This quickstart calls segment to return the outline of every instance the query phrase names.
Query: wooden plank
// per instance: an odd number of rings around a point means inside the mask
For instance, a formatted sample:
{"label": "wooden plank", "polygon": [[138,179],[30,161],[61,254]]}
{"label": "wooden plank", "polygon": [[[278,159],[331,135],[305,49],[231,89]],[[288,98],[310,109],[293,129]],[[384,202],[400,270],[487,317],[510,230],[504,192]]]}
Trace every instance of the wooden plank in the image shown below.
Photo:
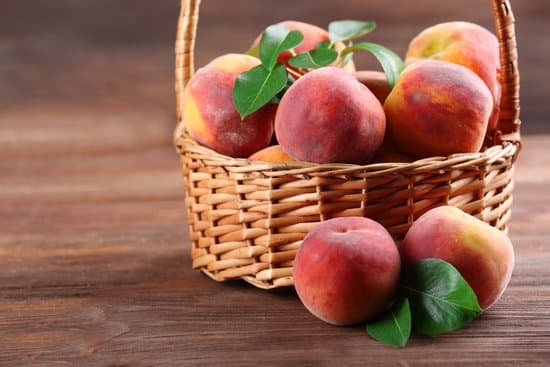
{"label": "wooden plank", "polygon": [[[380,362],[405,363],[414,366],[478,361],[482,364],[514,365],[518,362],[542,363],[550,357],[550,289],[548,285],[550,253],[546,240],[550,226],[550,211],[545,204],[550,198],[547,188],[550,177],[544,158],[550,151],[550,136],[527,137],[525,150],[518,168],[516,198],[511,231],[517,254],[517,266],[510,286],[502,300],[468,328],[437,339],[414,337],[409,347],[402,351],[395,351],[379,345],[367,337],[361,328],[335,328],[318,321],[305,310],[291,291],[263,292],[240,282],[218,284],[191,269],[177,159],[170,148],[152,149],[136,153],[136,157],[149,156],[149,162],[139,167],[125,152],[86,157],[71,163],[63,156],[43,162],[56,173],[50,177],[42,170],[29,170],[19,177],[2,177],[0,195],[0,256],[2,263],[0,274],[0,365],[27,364],[45,365],[66,362],[73,365],[179,365],[183,363],[214,364],[224,361],[233,366],[260,360],[268,364],[283,361],[307,364],[336,359],[341,363]],[[39,182],[43,177],[50,190],[30,184],[20,196],[24,182]],[[77,181],[94,188],[91,194],[79,188]],[[124,193],[114,183],[124,178]],[[107,162],[117,162],[117,170],[109,169]],[[152,179],[143,181],[131,178],[151,175]],[[82,170],[88,164],[96,166],[95,170]],[[64,173],[55,167],[65,166]]]}
{"label": "wooden plank", "polygon": [[[216,283],[192,268],[178,158],[169,144],[175,118],[172,85],[172,38],[179,2],[136,0],[124,3],[99,0],[36,2],[31,7],[18,0],[4,0],[0,25],[0,296],[0,366],[61,366],[302,365],[367,365],[428,366],[442,365],[511,366],[541,366],[550,364],[550,247],[547,242],[550,225],[550,173],[546,158],[550,151],[550,135],[528,136],[518,169],[511,234],[516,249],[517,263],[512,281],[502,300],[466,329],[435,339],[414,336],[406,350],[393,350],[369,339],[361,327],[335,328],[318,321],[305,310],[292,290],[260,291],[242,282]],[[288,17],[289,8],[295,17],[323,24],[329,19],[364,13],[382,23],[373,41],[388,39],[398,50],[405,50],[408,35],[435,21],[464,17],[489,25],[488,13],[477,12],[478,0],[467,0],[451,11],[433,0],[418,1],[413,18],[400,6],[385,7],[386,1],[349,1],[337,10],[330,1],[306,2],[283,0],[280,7],[260,0],[239,0],[240,6],[227,6],[227,0],[204,0],[204,16],[208,21],[201,24],[201,63],[246,41],[265,24]],[[514,2],[518,19],[523,19],[519,43],[524,45],[525,119],[531,131],[543,131],[549,111],[546,101],[548,73],[542,73],[545,33],[541,31],[550,7],[547,1]]]}

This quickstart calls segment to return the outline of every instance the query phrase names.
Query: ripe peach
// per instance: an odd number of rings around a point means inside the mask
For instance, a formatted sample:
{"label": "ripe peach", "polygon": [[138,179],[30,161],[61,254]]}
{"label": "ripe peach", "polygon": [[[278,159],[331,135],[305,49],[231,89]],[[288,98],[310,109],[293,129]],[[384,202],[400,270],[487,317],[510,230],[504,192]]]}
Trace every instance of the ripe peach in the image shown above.
{"label": "ripe peach", "polygon": [[201,144],[215,150],[220,153],[234,157],[240,157],[244,158],[255,152],[268,146],[273,134],[273,125],[276,109],[275,105],[268,105],[242,120],[233,103],[232,93],[236,78],[240,73],[248,70],[260,64],[259,60],[250,56],[238,54],[228,54],[215,59],[211,63],[197,71],[186,86],[184,97],[184,119],[186,128],[190,135]]}
{"label": "ripe peach", "polygon": [[284,151],[280,145],[274,145],[276,146],[271,146],[257,152],[250,156],[248,160],[256,161],[260,161],[274,163],[281,163],[296,162],[289,154]]}
{"label": "ripe peach", "polygon": [[[319,43],[326,41],[330,41],[329,33],[325,30],[317,26],[302,22],[296,21],[284,21],[280,23],[285,26],[288,30],[301,32],[304,36],[303,42],[295,48],[296,55],[297,54],[305,52],[315,49]],[[293,57],[290,51],[284,51],[279,56],[278,61],[289,66],[288,61]],[[344,69],[350,72],[355,72],[355,67],[353,62],[351,59],[344,67]],[[334,44],[337,51],[341,50],[346,47],[341,41]],[[259,35],[254,42],[252,46],[254,47],[258,45],[261,39],[261,35]],[[340,64],[340,59],[334,62],[333,66],[336,66]]]}
{"label": "ripe peach", "polygon": [[391,138],[387,133],[383,141],[382,145],[376,153],[371,163],[409,163],[413,161],[411,157],[405,154],[400,152]]}
{"label": "ripe peach", "polygon": [[387,80],[386,74],[382,72],[376,71],[356,71],[353,75],[375,95],[379,101],[383,104],[391,91],[390,86]]}
{"label": "ripe peach", "polygon": [[398,79],[395,87],[390,94],[384,105],[391,137],[403,152],[415,157],[422,158],[432,156],[446,156],[456,153],[478,152],[482,146],[488,122],[493,106],[493,99],[487,87],[479,77],[467,68],[447,62],[432,60],[424,60],[407,67]]}
{"label": "ripe peach", "polygon": [[369,320],[377,316],[390,305],[399,279],[400,271],[400,259],[398,250],[391,236],[383,226],[369,219],[357,217],[331,219],[316,226],[305,238],[295,257],[294,272],[295,287],[301,301],[311,313],[322,320],[335,325],[351,325]]}
{"label": "ripe peach", "polygon": [[406,63],[410,64],[416,61],[428,58],[455,63],[468,68],[478,75],[487,85],[493,97],[493,109],[488,127],[488,131],[494,130],[498,122],[501,96],[501,85],[499,81],[500,65],[498,40],[490,31],[476,24],[465,22],[447,22],[428,28],[422,32],[410,43],[406,58]]}
{"label": "ripe peach", "polygon": [[359,164],[368,162],[381,145],[384,136],[386,121],[382,106],[373,94],[350,74],[339,68],[328,67],[315,70],[302,77],[291,86],[281,100],[276,116],[275,127],[277,139],[284,150],[297,160],[321,163],[354,163]]}
{"label": "ripe peach", "polygon": [[405,266],[411,266],[417,261],[428,258],[437,258],[451,263],[461,274],[473,289],[477,296],[480,306],[484,309],[488,308],[498,300],[509,283],[514,265],[514,255],[513,246],[509,238],[501,231],[454,207],[444,206],[432,210],[426,213],[415,222],[408,232],[402,244],[402,252]]}

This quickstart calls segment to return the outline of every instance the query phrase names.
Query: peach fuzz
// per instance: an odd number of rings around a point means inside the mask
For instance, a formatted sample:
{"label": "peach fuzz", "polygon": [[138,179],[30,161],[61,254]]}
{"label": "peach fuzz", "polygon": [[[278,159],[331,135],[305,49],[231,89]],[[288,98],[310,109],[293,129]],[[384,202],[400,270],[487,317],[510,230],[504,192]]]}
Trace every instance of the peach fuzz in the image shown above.
{"label": "peach fuzz", "polygon": [[385,102],[384,107],[386,114],[390,136],[402,152],[417,158],[423,158],[433,156],[446,156],[458,153],[478,152],[482,146],[493,105],[493,99],[487,87],[479,77],[467,68],[447,62],[431,60],[424,60],[407,67],[398,79],[396,85]]}
{"label": "peach fuzz", "polygon": [[294,270],[295,287],[301,301],[311,313],[325,322],[336,325],[351,325],[370,320],[385,311],[391,303],[399,280],[401,263],[399,253],[391,236],[383,226],[369,219],[357,217],[331,219],[316,226],[305,238],[295,257]]}
{"label": "peach fuzz", "polygon": [[218,58],[196,72],[187,85],[184,94],[184,120],[186,129],[197,142],[222,154],[234,157],[245,158],[255,152],[268,146],[273,136],[273,125],[276,109],[276,105],[268,105],[242,120],[233,103],[232,92],[237,77],[240,73],[248,70],[260,64],[259,60],[250,56],[238,54],[228,54]]}
{"label": "peach fuzz", "polygon": [[282,148],[297,160],[319,163],[347,163],[358,164],[367,163],[382,144],[386,126],[386,120],[382,106],[373,94],[350,74],[339,68],[328,67],[315,70],[302,77],[291,86],[281,100],[276,116],[275,125],[276,136]]}
{"label": "peach fuzz", "polygon": [[497,126],[500,111],[501,85],[499,80],[500,68],[500,54],[498,40],[490,31],[476,24],[465,22],[449,22],[433,26],[424,30],[410,43],[406,57],[406,63],[411,64],[419,60],[430,58],[449,62],[461,65],[473,71],[485,82],[493,97],[493,109],[488,127],[489,132],[493,131]]}
{"label": "peach fuzz", "polygon": [[405,267],[410,267],[417,261],[428,258],[436,258],[449,262],[458,270],[475,292],[482,309],[486,309],[496,302],[500,297],[509,283],[514,265],[514,255],[513,246],[509,238],[501,231],[454,207],[444,206],[433,209],[422,216],[414,223],[408,232],[402,244],[402,254]]}
{"label": "peach fuzz", "polygon": [[[280,23],[286,28],[291,31],[298,31],[302,33],[304,37],[304,39],[301,44],[297,46],[294,50],[296,54],[306,52],[315,49],[319,43],[326,41],[330,41],[329,33],[326,30],[314,25],[297,21],[288,20]],[[293,57],[291,51],[284,51],[279,56],[278,61],[287,65],[288,66],[288,61]],[[344,67],[343,69],[349,72],[355,72],[355,67],[353,62],[351,59]],[[345,46],[341,41],[334,44],[336,50],[341,51]],[[258,45],[261,39],[261,34],[255,40],[252,46],[254,47]],[[341,60],[337,60],[332,66],[338,66]]]}
{"label": "peach fuzz", "polygon": [[272,163],[283,163],[296,162],[289,154],[284,151],[280,145],[271,146],[257,152],[250,156],[248,160],[256,161],[260,161]]}
{"label": "peach fuzz", "polygon": [[376,96],[379,101],[383,104],[391,91],[390,86],[387,80],[385,73],[377,71],[358,71],[353,74],[359,82],[360,82],[364,85]]}

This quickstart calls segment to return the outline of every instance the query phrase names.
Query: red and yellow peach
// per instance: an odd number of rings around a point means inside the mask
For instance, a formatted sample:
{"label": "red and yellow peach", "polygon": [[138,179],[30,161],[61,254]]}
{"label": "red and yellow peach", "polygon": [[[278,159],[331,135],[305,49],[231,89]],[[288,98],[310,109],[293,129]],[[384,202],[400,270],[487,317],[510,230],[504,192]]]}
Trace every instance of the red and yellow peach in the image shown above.
{"label": "red and yellow peach", "polygon": [[284,151],[280,145],[274,145],[276,146],[271,146],[257,152],[250,156],[248,160],[256,161],[260,161],[272,163],[283,163],[296,162],[289,154]]}
{"label": "red and yellow peach", "polygon": [[372,163],[409,163],[413,161],[411,157],[399,151],[395,144],[391,138],[388,133],[387,133],[380,148],[379,148],[371,162]]}
{"label": "red and yellow peach", "polygon": [[300,299],[310,312],[322,320],[335,325],[349,325],[367,321],[379,315],[390,306],[400,275],[400,256],[392,237],[381,225],[369,219],[356,217],[331,219],[318,225],[307,235],[296,255],[294,267],[294,275],[295,287]]}
{"label": "red and yellow peach", "polygon": [[493,108],[488,126],[488,132],[494,131],[498,122],[501,94],[501,85],[499,79],[500,69],[499,46],[497,38],[490,31],[476,24],[465,22],[447,22],[425,29],[410,43],[406,58],[406,63],[410,64],[427,58],[445,61],[461,65],[473,71],[485,82],[493,97]]}
{"label": "red and yellow peach", "polygon": [[235,157],[246,158],[255,152],[268,146],[272,138],[273,132],[273,125],[276,109],[276,105],[268,105],[242,120],[233,103],[232,93],[235,82],[239,74],[261,64],[258,59],[250,56],[238,54],[228,54],[218,58],[196,72],[187,85],[184,96],[184,120],[186,129],[193,138],[201,144],[223,154]]}
{"label": "red and yellow peach", "polygon": [[504,291],[510,280],[514,265],[514,253],[512,244],[508,237],[501,231],[454,207],[444,206],[433,209],[422,216],[414,223],[408,232],[402,244],[402,253],[405,267],[409,267],[419,260],[430,258],[436,258],[449,262],[457,269],[476,293],[480,306],[484,309],[488,308],[498,300]]}
{"label": "red and yellow peach", "polygon": [[493,97],[483,81],[474,73],[463,66],[436,60],[424,60],[415,63],[405,69],[398,79],[395,87],[386,100],[384,106],[390,135],[401,151],[414,157],[421,158],[433,156],[447,156],[456,153],[478,152],[482,146],[489,119],[493,109]]}
{"label": "red and yellow peach", "polygon": [[275,125],[276,136],[282,148],[297,160],[319,163],[367,163],[382,144],[386,126],[386,120],[382,106],[373,94],[350,74],[339,68],[327,67],[312,71],[301,78],[291,86],[281,100],[276,116]]}

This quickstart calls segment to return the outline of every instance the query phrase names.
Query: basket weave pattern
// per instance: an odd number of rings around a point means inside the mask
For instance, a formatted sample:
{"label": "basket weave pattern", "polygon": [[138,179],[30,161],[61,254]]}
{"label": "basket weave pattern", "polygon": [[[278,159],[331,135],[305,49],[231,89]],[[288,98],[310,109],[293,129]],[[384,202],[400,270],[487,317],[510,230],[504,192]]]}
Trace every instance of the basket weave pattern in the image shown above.
{"label": "basket weave pattern", "polygon": [[179,125],[175,133],[175,144],[182,161],[190,237],[192,242],[193,267],[201,270],[217,281],[240,278],[264,289],[293,285],[292,271],[294,257],[305,235],[319,222],[335,217],[350,216],[365,216],[380,222],[398,239],[402,238],[414,220],[430,209],[442,205],[455,206],[502,230],[506,230],[511,214],[514,164],[521,146],[519,131],[519,79],[513,14],[508,0],[491,0],[501,51],[501,81],[503,89],[499,127],[492,139],[492,146],[480,153],[459,154],[448,157],[433,157],[410,163],[369,165],[365,166],[337,164],[323,165],[303,163],[273,164],[256,162],[224,156],[198,144],[185,132],[181,121],[184,86],[194,72],[193,55],[200,0],[182,0],[176,47],[176,88]]}

